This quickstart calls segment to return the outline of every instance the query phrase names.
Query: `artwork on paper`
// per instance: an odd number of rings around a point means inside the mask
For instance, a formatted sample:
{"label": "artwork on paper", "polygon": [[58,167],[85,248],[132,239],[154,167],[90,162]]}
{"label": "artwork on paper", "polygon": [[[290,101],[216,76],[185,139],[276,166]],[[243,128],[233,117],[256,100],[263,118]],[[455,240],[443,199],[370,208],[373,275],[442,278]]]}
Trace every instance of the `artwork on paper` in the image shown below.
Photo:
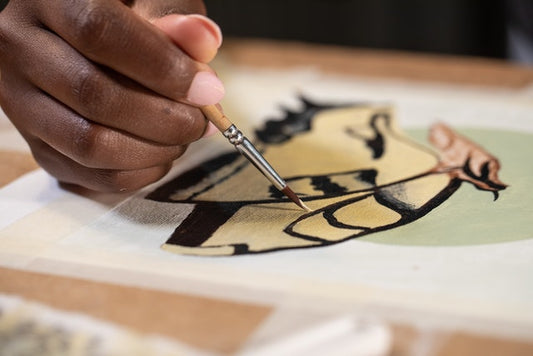
{"label": "artwork on paper", "polygon": [[303,109],[297,112],[287,111],[283,119],[267,121],[264,127],[256,132],[255,144],[288,184],[313,211],[303,212],[279,192],[244,158],[236,151],[224,154],[207,161],[184,173],[150,193],[146,198],[155,201],[194,205],[192,212],[175,230],[162,248],[180,254],[221,256],[263,253],[291,249],[322,247],[397,228],[424,218],[448,199],[465,184],[470,184],[482,194],[491,193],[495,201],[506,185],[497,178],[500,167],[499,160],[479,145],[441,123],[433,125],[429,131],[429,141],[433,148],[418,143],[404,134],[397,126],[392,107],[369,105],[353,105],[347,106],[321,105],[302,99]]}

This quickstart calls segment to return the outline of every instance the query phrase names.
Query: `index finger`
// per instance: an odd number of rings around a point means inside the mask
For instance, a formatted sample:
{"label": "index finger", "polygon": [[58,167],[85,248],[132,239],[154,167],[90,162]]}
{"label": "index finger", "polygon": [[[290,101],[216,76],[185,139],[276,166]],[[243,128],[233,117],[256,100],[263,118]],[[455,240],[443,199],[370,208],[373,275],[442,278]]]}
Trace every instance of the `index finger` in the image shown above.
{"label": "index finger", "polygon": [[[37,1],[43,23],[86,57],[95,62],[110,68],[165,96],[175,100],[186,100],[198,105],[214,104],[220,100],[224,93],[223,86],[207,65],[196,62],[172,43],[165,35],[146,20],[137,15],[119,0],[83,0],[75,1],[53,0],[51,1]],[[195,79],[198,72],[203,72],[198,81]],[[193,91],[191,85],[194,81],[196,85]],[[196,95],[201,90],[204,95]],[[190,89],[194,92],[191,96]]]}

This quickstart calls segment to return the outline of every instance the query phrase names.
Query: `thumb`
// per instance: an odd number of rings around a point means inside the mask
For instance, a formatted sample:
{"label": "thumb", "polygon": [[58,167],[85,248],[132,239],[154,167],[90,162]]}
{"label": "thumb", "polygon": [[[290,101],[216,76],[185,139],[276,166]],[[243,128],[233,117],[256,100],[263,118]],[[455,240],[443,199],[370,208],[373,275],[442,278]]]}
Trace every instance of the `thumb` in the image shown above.
{"label": "thumb", "polygon": [[216,55],[218,50],[222,43],[222,34],[218,25],[207,17],[197,14],[189,15],[171,14],[153,21],[154,25],[165,33],[181,50],[187,53],[190,57],[199,62],[206,63],[210,62]]}

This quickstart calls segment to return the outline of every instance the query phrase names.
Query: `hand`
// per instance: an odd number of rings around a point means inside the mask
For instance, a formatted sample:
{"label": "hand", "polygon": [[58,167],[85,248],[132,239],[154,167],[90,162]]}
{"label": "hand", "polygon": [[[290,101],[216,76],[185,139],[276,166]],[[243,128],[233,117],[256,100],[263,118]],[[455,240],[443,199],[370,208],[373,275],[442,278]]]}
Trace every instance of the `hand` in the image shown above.
{"label": "hand", "polygon": [[61,181],[100,191],[121,191],[138,189],[159,179],[167,173],[173,161],[183,154],[188,144],[202,137],[208,125],[197,106],[219,103],[224,93],[223,86],[206,63],[213,58],[221,42],[220,30],[213,22],[202,16],[171,14],[178,11],[204,13],[202,0],[121,1],[117,0],[12,0],[0,14],[0,105],[28,143],[38,163]]}

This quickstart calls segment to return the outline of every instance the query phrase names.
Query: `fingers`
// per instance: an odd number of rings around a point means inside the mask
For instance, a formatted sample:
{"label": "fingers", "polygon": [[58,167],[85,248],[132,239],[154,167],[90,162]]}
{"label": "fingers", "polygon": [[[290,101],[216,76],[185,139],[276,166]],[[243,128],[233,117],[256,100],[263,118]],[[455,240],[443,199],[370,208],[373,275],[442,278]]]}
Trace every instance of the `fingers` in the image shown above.
{"label": "fingers", "polygon": [[40,54],[39,62],[35,63],[35,56],[27,56],[19,62],[19,68],[27,79],[42,90],[71,108],[75,112],[91,121],[126,132],[139,138],[166,145],[186,145],[200,138],[205,130],[206,121],[199,109],[161,96],[143,87],[137,83],[119,74],[90,62],[61,39],[46,31],[35,29],[28,34],[49,50]]}
{"label": "fingers", "polygon": [[[164,23],[162,31],[127,7],[123,0],[81,0],[73,1],[51,0],[45,1],[18,2],[2,15],[4,21],[0,21],[0,64],[2,68],[0,87],[0,101],[5,111],[30,144],[35,156],[43,167],[62,181],[99,190],[112,191],[138,188],[162,177],[168,170],[172,162],[183,154],[187,144],[210,131],[202,114],[195,106],[216,104],[224,94],[224,87],[205,63],[211,60],[220,45],[221,37],[213,23],[201,17],[194,16],[175,22]],[[198,0],[190,0],[189,4],[199,4]],[[175,0],[161,1],[171,5]],[[150,2],[138,0],[135,4]]]}
{"label": "fingers", "polygon": [[207,66],[201,63],[194,61],[151,24],[137,15],[118,0],[86,0],[74,1],[52,0],[38,3],[43,23],[86,57],[100,64],[110,68],[163,95],[175,100],[187,101],[195,105],[208,105],[218,103],[224,95],[223,85]]}
{"label": "fingers", "polygon": [[[25,96],[11,90],[7,91],[4,85],[5,75],[0,87],[0,104],[15,124],[28,143],[37,162],[46,170],[60,181],[81,186],[93,190],[105,192],[115,192],[136,190],[158,180],[164,176],[172,166],[170,161],[160,165],[143,168],[126,170],[122,169],[108,169],[92,168],[78,162],[60,152],[34,135],[26,131],[28,127],[27,123],[20,119],[19,114],[25,114],[19,111],[20,106],[13,104],[13,98],[9,98],[9,94],[14,94],[21,100],[24,107],[31,107],[34,112],[40,110],[40,100],[34,100],[36,95],[30,95],[27,91]],[[45,111],[43,116],[29,116],[38,122],[38,126],[53,126],[54,116],[48,121],[42,117],[53,114]],[[68,129],[62,130],[67,140],[71,138]],[[132,156],[136,155],[132,151]]]}
{"label": "fingers", "polygon": [[35,158],[39,165],[61,182],[77,185],[93,190],[103,192],[121,192],[137,190],[160,179],[172,168],[170,163],[164,165],[135,170],[95,169],[84,166],[62,154],[38,139],[28,138],[27,140],[31,148]]}
{"label": "fingers", "polygon": [[[3,77],[0,89],[3,107],[6,113],[16,124],[18,129],[28,137],[38,138],[54,149],[81,165],[89,168],[121,170],[135,170],[168,164],[179,157],[184,153],[186,146],[166,146],[139,139],[120,131],[90,122],[47,95],[34,89],[21,87],[14,84],[9,85],[10,78]],[[6,82],[9,90],[4,90]]]}
{"label": "fingers", "polygon": [[154,25],[164,32],[168,36],[170,37],[175,44],[195,60],[200,62],[207,63],[213,59],[222,43],[222,34],[220,28],[213,21],[202,15],[169,15],[153,21]]}

